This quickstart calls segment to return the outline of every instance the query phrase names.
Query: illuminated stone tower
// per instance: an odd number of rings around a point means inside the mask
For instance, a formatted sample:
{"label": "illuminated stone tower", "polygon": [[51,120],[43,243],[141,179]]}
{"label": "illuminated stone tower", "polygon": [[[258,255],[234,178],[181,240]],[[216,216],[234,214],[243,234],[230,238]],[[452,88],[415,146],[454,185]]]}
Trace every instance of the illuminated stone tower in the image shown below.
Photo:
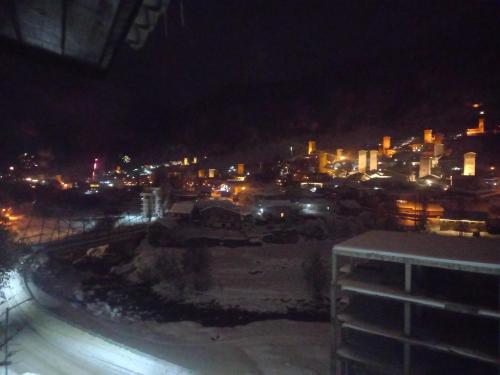
{"label": "illuminated stone tower", "polygon": [[428,143],[433,143],[433,140],[432,129],[425,129],[424,132],[424,143],[430,144]]}
{"label": "illuminated stone tower", "polygon": [[472,152],[469,152],[464,154],[464,162],[463,175],[466,176],[475,176],[476,153]]}
{"label": "illuminated stone tower", "polygon": [[435,144],[438,143],[444,143],[444,134],[440,133],[436,133],[433,137],[433,139]]}
{"label": "illuminated stone tower", "polygon": [[483,133],[485,132],[485,128],[484,124],[485,120],[483,115],[480,115],[478,121],[478,133]]}
{"label": "illuminated stone tower", "polygon": [[478,122],[478,126],[475,128],[473,128],[467,129],[467,134],[468,136],[472,136],[482,134],[486,133],[485,132],[485,120],[484,116],[485,114],[482,110],[479,114]]}
{"label": "illuminated stone tower", "polygon": [[342,148],[338,148],[336,151],[336,160],[343,160],[343,150]]}
{"label": "illuminated stone tower", "polygon": [[315,152],[316,152],[316,141],[312,140],[309,140],[308,143],[308,155],[310,155]]}
{"label": "illuminated stone tower", "polygon": [[444,153],[444,145],[441,143],[434,143],[434,155],[435,157],[439,157],[443,155]]}
{"label": "illuminated stone tower", "polygon": [[243,163],[238,163],[237,166],[237,174],[240,176],[244,176],[245,172],[245,168]]}
{"label": "illuminated stone tower", "polygon": [[383,139],[383,149],[385,154],[387,152],[385,151],[391,148],[391,137],[389,136],[384,136]]}
{"label": "illuminated stone tower", "polygon": [[369,170],[372,171],[376,171],[378,168],[378,150],[370,150],[369,166]]}
{"label": "illuminated stone tower", "polygon": [[423,155],[420,157],[419,172],[419,178],[422,178],[431,174],[432,168],[432,157]]}
{"label": "illuminated stone tower", "polygon": [[328,157],[329,157],[328,153],[324,152],[320,153],[320,154],[318,159],[319,173],[327,173],[328,171],[327,164],[328,166]]}
{"label": "illuminated stone tower", "polygon": [[358,155],[358,171],[361,173],[366,173],[367,163],[367,157],[368,151],[366,150],[359,150]]}

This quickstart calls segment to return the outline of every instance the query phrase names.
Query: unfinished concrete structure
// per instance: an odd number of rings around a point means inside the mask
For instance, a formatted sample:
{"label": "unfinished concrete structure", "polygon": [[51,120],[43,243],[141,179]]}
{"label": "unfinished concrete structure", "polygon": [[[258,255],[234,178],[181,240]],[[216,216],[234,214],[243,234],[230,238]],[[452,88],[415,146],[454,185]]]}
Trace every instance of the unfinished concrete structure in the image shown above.
{"label": "unfinished concrete structure", "polygon": [[500,370],[500,251],[496,240],[438,236],[427,234],[380,231],[370,231],[334,246],[332,254],[331,311],[332,336],[331,341],[331,375],[370,374],[497,374]]}

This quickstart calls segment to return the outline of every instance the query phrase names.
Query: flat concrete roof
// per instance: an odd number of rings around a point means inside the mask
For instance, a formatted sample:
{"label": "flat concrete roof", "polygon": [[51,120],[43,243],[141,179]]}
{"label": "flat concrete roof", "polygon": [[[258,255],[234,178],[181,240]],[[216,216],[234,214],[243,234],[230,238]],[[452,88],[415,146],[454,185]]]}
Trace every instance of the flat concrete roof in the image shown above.
{"label": "flat concrete roof", "polygon": [[421,233],[382,231],[370,231],[338,244],[334,246],[333,251],[334,255],[340,255],[379,260],[406,263],[443,268],[500,275],[500,240],[496,239],[452,237]]}

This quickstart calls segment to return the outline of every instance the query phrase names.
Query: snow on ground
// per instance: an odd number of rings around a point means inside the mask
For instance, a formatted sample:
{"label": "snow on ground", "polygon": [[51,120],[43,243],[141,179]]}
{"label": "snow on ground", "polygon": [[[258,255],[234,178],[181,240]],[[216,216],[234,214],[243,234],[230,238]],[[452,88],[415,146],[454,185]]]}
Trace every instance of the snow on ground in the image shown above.
{"label": "snow on ground", "polygon": [[[9,335],[13,335],[13,339],[9,342],[10,364],[8,369],[10,374],[19,375],[30,373],[48,375],[111,375],[128,374],[163,375],[200,374],[172,362],[168,362],[100,337],[57,318],[46,309],[58,308],[58,301],[45,295],[43,299],[40,294],[35,292],[37,300],[29,300],[30,295],[21,276],[17,273],[13,273],[8,283],[2,290],[7,302],[0,307],[2,311],[7,306],[11,307],[9,325]],[[39,303],[37,299],[43,300],[45,308]]]}
{"label": "snow on ground", "polygon": [[[210,267],[214,285],[210,290],[202,293],[188,293],[184,294],[185,302],[200,303],[207,303],[214,300],[222,306],[227,308],[236,307],[247,311],[270,312],[286,312],[288,308],[294,308],[305,303],[313,303],[312,293],[304,278],[303,263],[309,253],[317,251],[321,254],[325,265],[324,272],[329,273],[329,259],[332,246],[332,241],[301,241],[295,244],[263,244],[263,246],[247,246],[231,248],[227,247],[210,247],[212,261]],[[188,250],[171,248],[156,248],[149,245],[145,239],[141,244],[139,254],[134,260],[134,266],[143,273],[155,272],[155,265],[160,257],[171,257]],[[165,298],[173,298],[172,288],[167,285],[164,289],[160,283],[153,289]],[[137,280],[137,272],[130,275],[130,280]],[[127,269],[126,266],[119,269]]]}
{"label": "snow on ground", "polygon": [[[30,282],[30,287],[38,301],[47,309],[60,317],[67,324],[73,325],[79,329],[130,347],[171,364],[191,373],[212,375],[253,374],[278,374],[303,375],[327,374],[329,364],[329,323],[320,323],[279,320],[261,321],[234,327],[205,327],[198,323],[188,322],[163,323],[135,320],[115,314],[104,302],[93,305],[91,310],[84,310],[80,305],[49,296]],[[157,372],[139,373],[147,375],[155,375]],[[74,345],[68,341],[67,346]],[[43,373],[50,375],[51,371]]]}
{"label": "snow on ground", "polygon": [[[132,316],[124,316],[118,311],[109,307],[104,300],[86,304],[87,310],[75,301],[85,299],[80,290],[71,288],[62,279],[56,281],[64,284],[74,302],[60,301],[59,305],[46,307],[69,323],[100,336],[131,347],[195,373],[204,374],[270,374],[311,375],[328,373],[329,361],[329,323],[305,322],[285,320],[274,320],[260,321],[234,327],[207,327],[194,322],[159,323],[154,321],[142,321]],[[302,240],[295,244],[266,244],[262,246],[224,247],[209,247],[212,256],[211,271],[215,287],[204,293],[188,292],[184,301],[198,304],[215,300],[224,307],[238,307],[243,310],[266,312],[286,312],[287,308],[312,301],[312,294],[304,279],[302,265],[308,254],[316,250],[323,256],[327,274],[332,241],[306,241]],[[129,280],[137,277],[136,269],[153,269],[161,257],[178,256],[188,249],[152,247],[145,239],[141,244],[137,256],[129,263],[115,269],[128,274]]]}
{"label": "snow on ground", "polygon": [[58,307],[56,312],[69,322],[75,322],[81,327],[113,340],[189,370],[195,373],[211,375],[256,374],[318,375],[327,373],[329,364],[329,324],[278,320],[255,322],[244,326],[230,327],[205,327],[193,322],[160,323],[149,321],[137,321],[131,322],[126,319],[108,319],[103,315],[96,317],[81,309],[67,305]]}

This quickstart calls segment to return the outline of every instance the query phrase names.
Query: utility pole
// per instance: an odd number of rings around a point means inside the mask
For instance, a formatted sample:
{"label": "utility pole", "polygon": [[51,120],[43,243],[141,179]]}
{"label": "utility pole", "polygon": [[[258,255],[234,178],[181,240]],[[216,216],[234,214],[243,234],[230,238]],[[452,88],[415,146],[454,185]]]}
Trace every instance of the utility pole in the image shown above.
{"label": "utility pole", "polygon": [[5,327],[4,346],[4,359],[5,371],[5,375],[8,375],[8,340],[9,342],[8,335],[9,313],[10,309],[9,307],[8,307],[6,308],[5,317]]}
{"label": "utility pole", "polygon": [[28,298],[28,299],[18,303],[11,307],[6,307],[5,314],[5,325],[4,348],[4,360],[5,370],[4,375],[8,375],[8,360],[9,356],[8,347],[9,338],[8,334],[9,320],[10,310],[11,310],[31,300],[32,300],[32,298]]}

